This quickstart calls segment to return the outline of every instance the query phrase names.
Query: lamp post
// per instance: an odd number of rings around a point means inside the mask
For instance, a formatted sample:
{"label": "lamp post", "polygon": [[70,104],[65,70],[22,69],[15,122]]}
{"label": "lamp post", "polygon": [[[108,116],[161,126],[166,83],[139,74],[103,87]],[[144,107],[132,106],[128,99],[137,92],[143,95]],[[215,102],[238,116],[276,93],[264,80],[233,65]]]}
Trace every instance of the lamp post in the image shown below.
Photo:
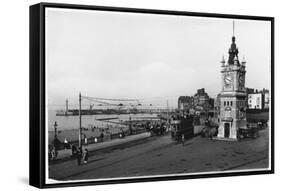
{"label": "lamp post", "polygon": [[129,134],[132,135],[132,129],[131,116],[131,109],[129,105]]}
{"label": "lamp post", "polygon": [[79,148],[82,147],[82,139],[81,141],[82,137],[82,115],[81,111],[82,113],[81,108],[81,93],[79,93]]}
{"label": "lamp post", "polygon": [[56,141],[57,138],[57,127],[58,125],[56,121],[55,121],[54,126],[54,130],[55,132],[54,137]]}
{"label": "lamp post", "polygon": [[56,121],[55,120],[54,127],[54,133],[55,131],[53,144],[54,146],[55,151],[57,147],[57,141],[58,143],[57,138],[57,127],[58,125]]}

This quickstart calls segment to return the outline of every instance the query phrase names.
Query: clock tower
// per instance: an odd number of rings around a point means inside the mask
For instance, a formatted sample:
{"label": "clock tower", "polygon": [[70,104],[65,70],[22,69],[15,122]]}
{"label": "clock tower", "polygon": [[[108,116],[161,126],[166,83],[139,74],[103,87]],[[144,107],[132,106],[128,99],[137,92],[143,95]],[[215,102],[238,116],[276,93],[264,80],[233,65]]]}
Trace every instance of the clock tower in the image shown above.
{"label": "clock tower", "polygon": [[232,43],[230,47],[228,52],[229,56],[226,62],[223,56],[221,68],[221,79],[222,86],[220,100],[219,125],[218,134],[218,138],[227,139],[237,140],[238,132],[237,134],[239,128],[246,128],[246,100],[245,77],[246,72],[245,67],[246,62],[244,58],[240,63],[238,56],[238,49],[235,42],[235,36],[233,35],[232,39]]}

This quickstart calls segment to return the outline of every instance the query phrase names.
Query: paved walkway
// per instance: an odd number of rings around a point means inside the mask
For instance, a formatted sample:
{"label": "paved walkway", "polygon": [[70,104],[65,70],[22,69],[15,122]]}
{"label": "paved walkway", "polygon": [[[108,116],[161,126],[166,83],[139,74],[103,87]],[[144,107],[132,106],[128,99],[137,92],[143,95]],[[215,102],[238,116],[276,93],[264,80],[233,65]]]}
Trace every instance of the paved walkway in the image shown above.
{"label": "paved walkway", "polygon": [[[116,146],[119,145],[133,141],[138,140],[145,138],[150,137],[150,133],[146,132],[144,133],[143,133],[135,135],[126,136],[123,138],[119,138],[113,139],[109,141],[102,142],[93,144],[89,144],[87,147],[88,150],[91,151],[107,148],[112,146]],[[57,159],[62,159],[68,157],[70,157],[72,152],[71,149],[66,149],[64,150],[59,150],[58,153]]]}
{"label": "paved walkway", "polygon": [[241,141],[218,141],[212,140],[198,136],[186,141],[184,146],[173,141],[169,135],[156,137],[142,144],[137,144],[131,147],[127,147],[123,149],[119,149],[109,152],[96,153],[90,156],[87,164],[77,166],[77,161],[71,160],[51,165],[49,169],[49,178],[56,180],[75,180],[98,179],[109,178],[134,177],[168,175],[205,172],[229,172],[234,170],[265,169],[269,168],[269,140],[268,129],[264,129],[259,132],[259,136],[255,139],[245,139]]}

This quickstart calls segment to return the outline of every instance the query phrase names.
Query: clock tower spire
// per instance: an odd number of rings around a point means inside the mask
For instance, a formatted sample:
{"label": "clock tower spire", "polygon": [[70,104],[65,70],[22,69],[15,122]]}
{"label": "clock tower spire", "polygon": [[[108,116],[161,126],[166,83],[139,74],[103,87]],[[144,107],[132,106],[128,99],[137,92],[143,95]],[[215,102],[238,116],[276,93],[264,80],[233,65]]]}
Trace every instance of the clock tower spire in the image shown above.
{"label": "clock tower spire", "polygon": [[235,59],[237,56],[238,63],[236,64],[239,64],[238,55],[239,52],[235,42],[234,27],[235,29],[235,23],[233,20],[233,30],[232,43],[229,49],[228,54],[229,52],[228,64],[232,65],[233,64],[234,64]]}
{"label": "clock tower spire", "polygon": [[240,128],[246,127],[246,101],[245,78],[245,72],[246,74],[245,66],[246,62],[244,57],[240,65],[240,62],[238,56],[239,51],[236,45],[234,33],[234,28],[235,24],[233,20],[233,31],[232,42],[230,47],[228,51],[229,55],[226,64],[223,58],[223,64],[221,65],[222,85],[220,105],[220,121],[218,133],[218,138],[231,139],[237,140],[239,127]]}
{"label": "clock tower spire", "polygon": [[235,27],[235,21],[233,19],[233,38],[235,35],[234,36]]}

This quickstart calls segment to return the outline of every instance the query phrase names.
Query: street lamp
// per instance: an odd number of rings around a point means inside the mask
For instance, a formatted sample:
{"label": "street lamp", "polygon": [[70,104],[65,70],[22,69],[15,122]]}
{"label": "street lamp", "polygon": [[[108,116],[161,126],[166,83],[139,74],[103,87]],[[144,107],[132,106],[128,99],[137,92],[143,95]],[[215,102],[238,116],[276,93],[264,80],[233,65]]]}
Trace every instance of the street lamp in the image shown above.
{"label": "street lamp", "polygon": [[54,137],[56,141],[57,138],[57,127],[58,125],[56,121],[55,120],[54,126],[55,134]]}

